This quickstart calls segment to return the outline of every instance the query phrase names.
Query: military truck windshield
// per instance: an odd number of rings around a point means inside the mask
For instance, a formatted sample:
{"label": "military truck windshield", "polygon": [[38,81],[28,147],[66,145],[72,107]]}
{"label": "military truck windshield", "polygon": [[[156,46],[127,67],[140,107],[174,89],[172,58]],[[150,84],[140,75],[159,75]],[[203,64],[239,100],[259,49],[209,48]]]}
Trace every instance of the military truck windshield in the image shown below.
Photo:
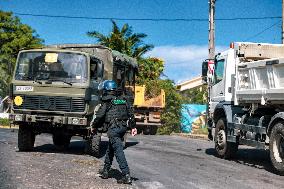
{"label": "military truck windshield", "polygon": [[51,82],[56,81],[61,81],[65,83],[85,83],[87,80],[87,60],[85,55],[73,53],[65,52],[22,52],[19,56],[18,62],[15,74],[15,80],[36,81],[42,80],[46,80]]}

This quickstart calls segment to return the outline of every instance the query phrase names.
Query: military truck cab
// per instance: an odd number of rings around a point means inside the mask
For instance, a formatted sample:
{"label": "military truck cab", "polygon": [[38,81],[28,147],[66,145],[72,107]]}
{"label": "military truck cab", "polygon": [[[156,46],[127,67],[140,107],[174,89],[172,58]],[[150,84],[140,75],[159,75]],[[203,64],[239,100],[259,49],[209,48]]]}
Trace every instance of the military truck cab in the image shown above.
{"label": "military truck cab", "polygon": [[[12,112],[9,119],[15,124],[19,125],[18,142],[18,147],[20,151],[28,151],[33,149],[35,136],[41,133],[51,133],[53,137],[53,142],[57,149],[66,149],[69,145],[72,136],[78,135],[87,140],[86,147],[86,151],[94,155],[99,155],[99,145],[101,138],[101,134],[97,129],[92,133],[90,124],[97,106],[100,102],[102,92],[98,86],[105,80],[119,80],[119,85],[123,90],[127,79],[128,83],[134,83],[136,66],[122,66],[124,61],[121,57],[114,56],[112,50],[100,45],[77,45],[57,45],[46,47],[42,49],[24,50],[19,53],[11,86],[11,99],[13,99]],[[120,62],[121,66],[115,66]]]}

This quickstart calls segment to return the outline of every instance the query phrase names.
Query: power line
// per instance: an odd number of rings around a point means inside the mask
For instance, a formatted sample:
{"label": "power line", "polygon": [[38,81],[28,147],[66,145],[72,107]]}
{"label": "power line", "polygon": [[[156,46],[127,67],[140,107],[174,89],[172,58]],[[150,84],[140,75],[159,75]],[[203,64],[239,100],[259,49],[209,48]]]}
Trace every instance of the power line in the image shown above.
{"label": "power line", "polygon": [[[167,18],[130,18],[110,17],[96,17],[80,16],[76,16],[58,15],[40,14],[36,14],[22,13],[14,12],[15,15],[26,16],[38,17],[55,18],[74,19],[79,19],[98,20],[111,20],[130,21],[153,21],[157,22],[161,21],[168,22],[175,22],[179,21],[188,22],[208,22],[208,19],[202,18],[171,18],[173,19]],[[226,18],[216,18],[215,21],[227,21],[246,20],[257,20],[276,19],[280,19],[283,17],[279,16],[272,16],[268,17],[246,17]]]}
{"label": "power line", "polygon": [[260,35],[266,31],[272,28],[281,22],[283,20],[281,20],[268,27],[254,35],[244,40],[247,41],[248,41]]}

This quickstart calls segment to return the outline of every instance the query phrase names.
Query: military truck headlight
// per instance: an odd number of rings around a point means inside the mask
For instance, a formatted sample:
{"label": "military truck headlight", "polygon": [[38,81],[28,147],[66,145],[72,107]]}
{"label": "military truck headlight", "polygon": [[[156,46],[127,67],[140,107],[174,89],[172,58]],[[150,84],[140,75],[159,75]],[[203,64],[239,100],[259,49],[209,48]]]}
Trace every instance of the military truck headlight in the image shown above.
{"label": "military truck headlight", "polygon": [[15,120],[16,121],[22,121],[23,119],[23,115],[17,114],[17,116],[16,114],[14,118]]}
{"label": "military truck headlight", "polygon": [[73,118],[72,120],[72,124],[77,125],[79,124],[79,119],[77,118]]}

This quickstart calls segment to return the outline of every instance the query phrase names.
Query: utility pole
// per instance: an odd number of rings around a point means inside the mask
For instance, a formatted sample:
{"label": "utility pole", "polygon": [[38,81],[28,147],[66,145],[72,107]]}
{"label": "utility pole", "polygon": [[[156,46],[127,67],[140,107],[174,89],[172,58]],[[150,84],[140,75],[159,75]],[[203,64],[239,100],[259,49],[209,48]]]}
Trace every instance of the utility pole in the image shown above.
{"label": "utility pole", "polygon": [[282,0],[282,44],[284,44],[284,0]]}
{"label": "utility pole", "polygon": [[[215,4],[216,0],[209,0],[209,40],[208,44],[209,54],[208,58],[210,59],[214,59],[215,53],[215,20],[214,22],[215,14]],[[281,0],[283,1],[284,1],[284,0]]]}

